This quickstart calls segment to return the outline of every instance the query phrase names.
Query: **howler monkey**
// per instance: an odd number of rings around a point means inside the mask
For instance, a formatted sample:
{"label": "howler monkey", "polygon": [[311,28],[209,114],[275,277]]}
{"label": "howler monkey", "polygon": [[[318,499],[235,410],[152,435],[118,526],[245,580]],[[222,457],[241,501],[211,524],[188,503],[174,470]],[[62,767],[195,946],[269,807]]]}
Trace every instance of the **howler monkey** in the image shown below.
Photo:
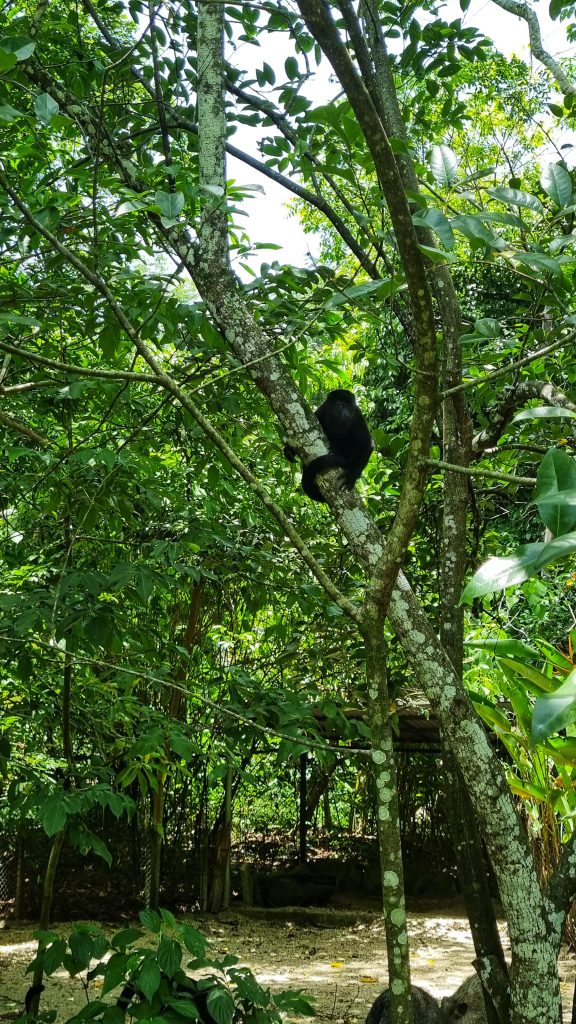
{"label": "howler monkey", "polygon": [[[312,500],[322,502],[326,501],[316,483],[316,476],[336,467],[342,471],[344,488],[351,490],[361,475],[371,455],[373,444],[365,419],[357,404],[353,393],[344,389],[336,389],[329,392],[324,402],[316,409],[315,413],[324,431],[328,442],[329,452],[314,459],[303,467],[302,486],[305,493]],[[296,453],[290,445],[285,445],[284,455],[291,461],[295,461]]]}

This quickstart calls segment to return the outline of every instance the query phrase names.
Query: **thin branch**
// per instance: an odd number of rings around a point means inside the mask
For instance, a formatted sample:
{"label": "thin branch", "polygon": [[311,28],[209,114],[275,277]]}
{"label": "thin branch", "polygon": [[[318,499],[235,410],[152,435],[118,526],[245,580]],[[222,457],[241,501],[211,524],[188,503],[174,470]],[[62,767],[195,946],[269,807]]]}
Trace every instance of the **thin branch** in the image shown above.
{"label": "thin branch", "polygon": [[457,474],[473,477],[483,477],[524,486],[535,486],[537,482],[536,478],[524,477],[501,473],[494,471],[470,468],[438,460],[427,459],[426,462],[429,466]]}
{"label": "thin branch", "polygon": [[7,414],[0,412],[0,422],[10,429],[26,437],[43,448],[50,448],[50,443],[48,440],[26,425],[16,420]]}
{"label": "thin branch", "polygon": [[[158,379],[155,374],[124,371],[107,370],[80,366],[50,359],[39,354],[18,347],[0,340],[0,350],[16,355],[48,368],[67,373],[84,375],[90,377],[123,381],[143,382],[158,384]],[[7,388],[3,391],[15,390]],[[24,388],[25,384],[17,387]]]}
{"label": "thin branch", "polygon": [[564,95],[576,95],[576,87],[565,74],[561,65],[543,48],[539,22],[536,12],[525,3],[519,2],[519,0],[493,0],[494,3],[502,9],[524,20],[528,26],[531,49],[536,59],[540,61],[550,72],[558,84]]}
{"label": "thin branch", "polygon": [[575,332],[537,351],[514,362],[508,364],[486,375],[477,377],[466,381],[442,392],[439,398],[443,399],[458,392],[471,389],[513,372],[518,369],[563,347],[572,344],[576,339],[576,332]]}

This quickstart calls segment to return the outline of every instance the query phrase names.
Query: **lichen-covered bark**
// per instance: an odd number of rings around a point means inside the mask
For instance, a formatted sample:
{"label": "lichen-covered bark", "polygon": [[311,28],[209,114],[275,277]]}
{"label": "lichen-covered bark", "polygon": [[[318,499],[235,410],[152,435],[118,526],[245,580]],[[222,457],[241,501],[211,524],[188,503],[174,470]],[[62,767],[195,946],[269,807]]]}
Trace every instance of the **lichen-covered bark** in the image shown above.
{"label": "lichen-covered bark", "polygon": [[199,150],[199,165],[201,196],[201,220],[199,236],[199,255],[208,274],[230,273],[226,197],[226,123],[224,103],[224,63],[223,40],[224,10],[223,5],[213,0],[201,0],[198,6],[198,61],[197,65],[198,81],[198,121],[202,135]]}
{"label": "lichen-covered bark", "polygon": [[390,1004],[392,1019],[411,1024],[413,1019],[410,983],[410,967],[404,887],[396,766],[391,723],[390,703],[387,683],[386,656],[382,618],[379,608],[367,604],[364,632],[365,643],[368,702],[372,739],[372,765],[377,797],[378,834],[382,875],[382,891],[389,978]]}
{"label": "lichen-covered bark", "polygon": [[511,993],[510,1016],[511,1024],[558,1024],[562,1019],[555,942],[557,924],[551,902],[541,891],[524,828],[517,814],[497,758],[491,749],[481,723],[469,706],[469,699],[447,656],[438,643],[404,578],[400,577],[390,605],[390,618],[408,661],[421,680],[434,711],[441,721],[444,735],[456,757],[474,804],[491,857],[508,923],[511,947]]}

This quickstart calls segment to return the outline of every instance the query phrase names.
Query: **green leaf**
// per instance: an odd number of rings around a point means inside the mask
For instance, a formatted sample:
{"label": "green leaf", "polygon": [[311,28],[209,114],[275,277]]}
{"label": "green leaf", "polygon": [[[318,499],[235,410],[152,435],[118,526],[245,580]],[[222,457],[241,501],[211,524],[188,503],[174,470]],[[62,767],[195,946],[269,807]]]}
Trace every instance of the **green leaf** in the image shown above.
{"label": "green leaf", "polygon": [[130,954],[117,952],[113,954],[107,962],[105,966],[105,971],[102,989],[102,995],[106,994],[125,981],[131,960]]}
{"label": "green leaf", "polygon": [[155,959],[151,955],[143,961],[142,965],[138,973],[138,987],[148,1001],[151,1001],[154,995],[158,990],[161,980],[161,971],[159,966]]}
{"label": "green leaf", "polygon": [[519,640],[503,637],[504,638],[475,640],[466,641],[466,647],[470,649],[486,650],[492,653],[497,657],[531,658],[536,659],[541,655],[538,650]]}
{"label": "green leaf", "polygon": [[573,192],[572,180],[571,176],[561,163],[554,163],[548,165],[543,171],[541,177],[541,183],[543,188],[557,206],[561,209],[567,206],[572,198]]}
{"label": "green leaf", "polygon": [[412,218],[415,225],[426,227],[433,231],[440,239],[446,249],[452,249],[455,242],[455,238],[449,221],[441,211],[433,208],[429,208],[415,213]]}
{"label": "green leaf", "polygon": [[163,219],[163,223],[166,221],[165,227],[176,223],[179,215],[183,210],[185,203],[185,198],[183,192],[168,193],[161,191],[157,191],[154,197],[154,201]]}
{"label": "green leaf", "polygon": [[325,309],[332,309],[349,302],[362,306],[358,300],[374,295],[379,301],[384,302],[404,284],[401,278],[394,279],[382,279],[371,281],[345,288],[331,296],[325,303]]}
{"label": "green leaf", "polygon": [[182,940],[188,952],[198,959],[204,959],[209,943],[203,934],[190,925],[181,925],[179,931]]}
{"label": "green leaf", "polygon": [[158,964],[161,970],[171,979],[180,966],[182,959],[182,950],[178,942],[172,939],[165,939],[158,945],[157,956]]}
{"label": "green leaf", "polygon": [[508,206],[517,206],[529,209],[539,214],[544,214],[544,208],[540,200],[535,196],[520,190],[514,188],[502,187],[492,188],[487,190],[489,195]]}
{"label": "green leaf", "polygon": [[161,920],[159,914],[155,911],[151,909],[145,909],[139,913],[140,920],[143,926],[155,933],[159,933],[161,929]]}
{"label": "green leaf", "polygon": [[566,727],[576,721],[576,668],[569,675],[563,683],[554,693],[546,694],[537,700],[534,708],[531,736],[533,744],[541,743],[551,735]]}
{"label": "green leaf", "polygon": [[44,804],[42,811],[42,825],[47,835],[50,837],[61,831],[66,825],[70,811],[69,803],[65,795],[61,791],[50,797]]}
{"label": "green leaf", "polygon": [[299,67],[297,59],[294,57],[288,57],[285,62],[285,71],[286,75],[289,80],[294,80],[299,78]]}
{"label": "green leaf", "polygon": [[44,972],[49,976],[62,965],[64,957],[66,954],[66,942],[62,939],[55,939],[45,951],[43,955],[42,961]]}
{"label": "green leaf", "polygon": [[47,93],[42,93],[37,96],[34,104],[34,108],[40,121],[48,125],[59,111],[59,104]]}
{"label": "green leaf", "polygon": [[264,62],[261,69],[256,69],[256,75],[258,83],[261,87],[267,84],[271,85],[275,85],[275,74],[273,68],[268,63]]}
{"label": "green leaf", "polygon": [[430,156],[430,168],[434,176],[435,180],[442,184],[449,185],[456,179],[459,160],[455,152],[448,146],[441,144],[433,147]]}
{"label": "green leaf", "polygon": [[517,552],[507,557],[493,557],[483,564],[474,575],[466,587],[461,599],[461,603],[468,603],[474,599],[523,582],[533,576],[546,565],[566,558],[576,550],[576,534],[572,533],[563,536],[549,543],[533,543],[519,548]]}
{"label": "green leaf", "polygon": [[18,61],[15,53],[7,53],[0,49],[0,73],[3,73],[12,70],[16,65]]}
{"label": "green leaf", "polygon": [[475,321],[473,335],[477,338],[483,338],[487,340],[492,340],[501,336],[501,327],[500,322],[492,318],[482,318]]}
{"label": "green leaf", "polygon": [[461,215],[452,219],[451,224],[454,229],[460,232],[472,242],[474,247],[488,245],[489,247],[502,250],[505,246],[505,242],[489,229],[483,222],[482,217],[471,214],[469,215]]}
{"label": "green leaf", "polygon": [[315,997],[311,997],[305,996],[300,990],[285,990],[274,995],[274,1002],[284,1013],[301,1015],[306,1016],[315,1016],[316,1012],[313,1003]]}
{"label": "green leaf", "polygon": [[535,407],[524,410],[514,416],[513,422],[517,422],[534,419],[576,419],[576,413],[570,410],[559,407],[549,406],[543,407]]}
{"label": "green leaf", "polygon": [[170,1012],[177,1013],[180,1017],[191,1020],[201,1020],[201,1014],[193,999],[170,999]]}
{"label": "green leaf", "polygon": [[9,104],[2,104],[0,107],[0,122],[11,123],[18,118],[23,116],[21,112]]}
{"label": "green leaf", "polygon": [[70,934],[69,941],[69,946],[74,960],[80,969],[86,969],[89,965],[93,955],[94,944],[90,935],[82,932],[75,931]]}
{"label": "green leaf", "polygon": [[197,744],[192,742],[180,732],[175,730],[170,732],[168,740],[170,748],[186,762],[191,762],[195,757],[201,753],[200,749]]}
{"label": "green leaf", "polygon": [[552,679],[532,666],[515,660],[510,658],[502,658],[502,663],[505,667],[518,676],[527,684],[527,689],[536,696],[539,696],[550,691],[553,686]]}
{"label": "green leaf", "polygon": [[235,1007],[233,998],[227,989],[220,986],[216,986],[209,991],[207,999],[207,1009],[217,1024],[231,1024],[234,1016]]}
{"label": "green leaf", "polygon": [[576,461],[563,451],[558,449],[551,449],[544,457],[540,465],[537,477],[536,502],[541,520],[556,538],[566,535],[576,522],[576,512],[575,503],[571,495],[576,489]]}
{"label": "green leaf", "polygon": [[124,949],[136,941],[142,938],[144,933],[140,929],[132,928],[121,929],[121,930],[114,934],[110,941],[112,947],[120,949]]}
{"label": "green leaf", "polygon": [[432,262],[440,263],[444,265],[448,263],[455,263],[459,262],[459,257],[443,249],[436,249],[425,245],[419,244],[420,251]]}
{"label": "green leaf", "polygon": [[564,8],[571,6],[572,0],[550,0],[549,9],[549,15],[552,20],[557,20],[561,13]]}
{"label": "green leaf", "polygon": [[88,849],[92,849],[94,853],[106,862],[109,867],[112,867],[113,858],[111,853],[103,840],[92,832],[87,833],[88,841],[87,845]]}
{"label": "green leaf", "polygon": [[562,276],[562,271],[559,262],[555,259],[542,253],[527,253],[515,252],[509,254],[509,258],[514,262],[549,272],[555,276]]}
{"label": "green leaf", "polygon": [[8,36],[0,39],[0,51],[7,53],[14,54],[19,62],[25,60],[32,55],[35,49],[36,45],[34,41],[28,37],[22,36]]}

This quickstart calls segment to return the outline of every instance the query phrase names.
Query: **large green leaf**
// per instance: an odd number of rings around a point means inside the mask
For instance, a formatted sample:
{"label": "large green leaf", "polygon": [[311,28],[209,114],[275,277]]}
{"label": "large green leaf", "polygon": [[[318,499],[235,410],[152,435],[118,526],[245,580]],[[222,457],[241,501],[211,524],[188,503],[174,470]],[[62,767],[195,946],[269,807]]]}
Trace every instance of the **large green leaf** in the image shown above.
{"label": "large green leaf", "polygon": [[535,574],[546,565],[566,559],[576,551],[576,532],[562,536],[549,543],[542,542],[529,544],[518,549],[517,553],[504,557],[492,557],[478,569],[466,587],[461,599],[461,603],[469,603],[474,599],[523,582]]}
{"label": "large green leaf", "polygon": [[505,241],[490,230],[484,223],[480,216],[469,214],[454,217],[450,223],[453,229],[463,234],[473,244],[473,248],[483,247],[486,245],[497,250],[505,249],[506,245]]}
{"label": "large green leaf", "polygon": [[567,206],[572,198],[573,192],[572,180],[571,176],[564,166],[560,163],[554,163],[548,165],[543,171],[541,177],[541,184],[546,192],[557,206],[561,209]]}
{"label": "large green leaf", "polygon": [[162,971],[171,979],[180,966],[182,959],[182,949],[178,942],[172,939],[163,939],[159,944],[157,952],[158,963]]}
{"label": "large green leaf", "polygon": [[553,406],[545,406],[541,407],[534,407],[523,410],[514,416],[513,422],[518,422],[527,420],[552,419],[576,419],[576,413],[571,410]]}
{"label": "large green leaf", "polygon": [[493,639],[469,640],[466,641],[466,648],[471,649],[487,650],[498,657],[519,658],[523,657],[528,658],[537,659],[540,655],[537,649],[517,639],[506,637]]}
{"label": "large green leaf", "polygon": [[37,96],[34,104],[34,108],[39,119],[46,124],[49,124],[59,111],[59,104],[47,93],[42,93]]}
{"label": "large green leaf", "polygon": [[516,206],[526,208],[540,214],[544,214],[544,208],[541,202],[536,196],[522,191],[515,188],[501,187],[487,189],[488,194],[508,206]]}
{"label": "large green leaf", "polygon": [[207,1003],[207,1008],[211,1016],[217,1024],[231,1024],[234,1016],[235,1005],[232,997],[228,990],[220,986],[215,986],[208,992]]}
{"label": "large green leaf", "polygon": [[429,208],[417,211],[413,216],[414,225],[427,227],[437,235],[447,250],[452,249],[455,243],[454,234],[448,220],[441,211],[433,208]]}
{"label": "large green leaf", "polygon": [[576,501],[573,496],[576,491],[576,461],[564,451],[552,448],[544,457],[539,468],[537,478],[537,494],[536,501],[541,519],[555,537],[562,537],[576,524]]}
{"label": "large green leaf", "polygon": [[26,60],[32,55],[36,47],[36,43],[28,37],[24,36],[8,36],[0,38],[0,51],[5,53],[14,54],[18,62]]}
{"label": "large green leaf", "polygon": [[440,144],[432,147],[430,158],[430,168],[437,182],[446,185],[450,185],[456,178],[459,163],[459,159],[456,153],[448,145]]}
{"label": "large green leaf", "polygon": [[161,980],[161,973],[160,966],[152,956],[148,956],[143,962],[138,975],[138,986],[147,1000],[151,1000],[159,988]]}
{"label": "large green leaf", "polygon": [[532,728],[532,741],[539,744],[549,736],[570,725],[576,720],[576,669],[574,669],[559,688],[553,693],[546,694],[537,700],[534,708]]}

